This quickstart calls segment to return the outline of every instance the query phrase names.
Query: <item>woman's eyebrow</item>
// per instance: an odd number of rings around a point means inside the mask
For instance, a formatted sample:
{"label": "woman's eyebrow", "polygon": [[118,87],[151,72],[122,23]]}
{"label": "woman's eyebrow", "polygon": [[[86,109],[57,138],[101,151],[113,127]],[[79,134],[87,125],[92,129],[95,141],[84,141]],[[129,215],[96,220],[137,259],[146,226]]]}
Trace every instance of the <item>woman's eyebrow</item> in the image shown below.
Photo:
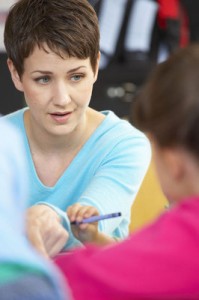
{"label": "woman's eyebrow", "polygon": [[31,72],[31,74],[35,73],[48,74],[52,74],[52,72],[50,71],[46,71],[48,70],[44,71],[46,70],[35,70]]}
{"label": "woman's eyebrow", "polygon": [[86,68],[86,66],[82,65],[84,66],[80,66],[76,68],[74,68],[68,71],[67,73],[72,73],[77,71],[82,68]]}
{"label": "woman's eyebrow", "polygon": [[[53,74],[53,72],[46,70],[33,70],[35,71],[31,72],[31,74],[35,73],[48,74]],[[76,72],[80,69],[82,68],[86,68],[86,66],[82,65],[84,66],[80,66],[72,69],[66,72],[68,73],[66,74]]]}

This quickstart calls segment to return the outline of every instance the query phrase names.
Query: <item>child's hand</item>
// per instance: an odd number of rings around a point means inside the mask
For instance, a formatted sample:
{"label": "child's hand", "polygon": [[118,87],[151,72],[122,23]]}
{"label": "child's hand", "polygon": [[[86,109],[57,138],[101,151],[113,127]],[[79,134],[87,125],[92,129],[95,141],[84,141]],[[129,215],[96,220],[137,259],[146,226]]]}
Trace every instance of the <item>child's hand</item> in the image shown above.
{"label": "child's hand", "polygon": [[[97,239],[98,233],[98,222],[94,222],[96,223],[89,223],[77,225],[71,225],[71,228],[73,233],[75,237],[83,243],[89,242],[93,242],[94,244]],[[98,210],[95,207],[82,205],[78,203],[68,207],[67,212],[68,217],[70,221],[70,222],[77,221],[81,221],[85,218],[87,218],[93,216],[98,216],[99,214]]]}

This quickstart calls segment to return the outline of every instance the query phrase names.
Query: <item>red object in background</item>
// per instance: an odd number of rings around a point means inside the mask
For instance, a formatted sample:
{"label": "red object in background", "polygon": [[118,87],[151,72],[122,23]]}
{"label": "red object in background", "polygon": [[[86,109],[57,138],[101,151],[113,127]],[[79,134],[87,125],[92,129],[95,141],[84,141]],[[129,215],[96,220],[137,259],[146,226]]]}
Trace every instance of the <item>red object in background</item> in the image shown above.
{"label": "red object in background", "polygon": [[158,17],[158,23],[161,28],[165,29],[166,27],[166,19],[179,19],[180,15],[180,5],[179,0],[157,0],[158,4],[159,4]]}
{"label": "red object in background", "polygon": [[180,47],[184,47],[188,45],[190,41],[190,30],[188,17],[184,8],[182,7],[181,6],[182,21],[181,30],[180,43]]}
{"label": "red object in background", "polygon": [[166,31],[167,29],[167,20],[174,20],[179,21],[180,26],[179,47],[184,47],[189,44],[190,39],[188,18],[185,10],[183,6],[182,5],[180,0],[157,0],[158,4],[159,4],[158,17],[158,24],[161,29]]}

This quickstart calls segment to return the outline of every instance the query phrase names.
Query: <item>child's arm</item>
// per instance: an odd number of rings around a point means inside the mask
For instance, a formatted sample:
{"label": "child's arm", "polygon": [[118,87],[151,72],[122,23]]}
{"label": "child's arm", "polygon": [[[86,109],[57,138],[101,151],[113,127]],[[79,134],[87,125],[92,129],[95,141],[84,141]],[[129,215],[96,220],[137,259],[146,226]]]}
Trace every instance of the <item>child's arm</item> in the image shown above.
{"label": "child's arm", "polygon": [[[87,223],[76,225],[71,225],[71,228],[74,236],[83,243],[93,243],[97,245],[106,245],[111,243],[116,242],[116,239],[101,232],[99,232],[98,227],[98,222],[93,222],[95,223]],[[70,221],[71,222],[76,221],[81,222],[84,218],[88,218],[92,216],[98,216],[99,214],[98,210],[95,207],[91,206],[84,206],[78,203],[77,203],[67,208],[67,214]]]}

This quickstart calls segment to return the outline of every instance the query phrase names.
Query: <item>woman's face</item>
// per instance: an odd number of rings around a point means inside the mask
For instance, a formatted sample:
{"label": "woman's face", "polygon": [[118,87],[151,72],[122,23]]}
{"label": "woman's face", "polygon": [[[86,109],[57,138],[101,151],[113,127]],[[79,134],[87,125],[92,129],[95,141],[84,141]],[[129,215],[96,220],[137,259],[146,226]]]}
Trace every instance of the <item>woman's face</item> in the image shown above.
{"label": "woman's face", "polygon": [[86,109],[88,107],[91,97],[93,86],[97,76],[97,71],[94,75],[89,58],[82,60],[75,57],[66,57],[62,58],[53,52],[46,46],[45,48],[47,52],[41,48],[35,47],[33,52],[24,62],[24,72],[21,78],[21,80],[15,70],[13,72],[10,66],[13,80],[17,89],[23,92],[27,104],[30,109],[30,120],[32,127],[35,126],[42,130],[54,135],[63,135],[71,133],[79,126],[81,126],[81,122],[83,121]]}

